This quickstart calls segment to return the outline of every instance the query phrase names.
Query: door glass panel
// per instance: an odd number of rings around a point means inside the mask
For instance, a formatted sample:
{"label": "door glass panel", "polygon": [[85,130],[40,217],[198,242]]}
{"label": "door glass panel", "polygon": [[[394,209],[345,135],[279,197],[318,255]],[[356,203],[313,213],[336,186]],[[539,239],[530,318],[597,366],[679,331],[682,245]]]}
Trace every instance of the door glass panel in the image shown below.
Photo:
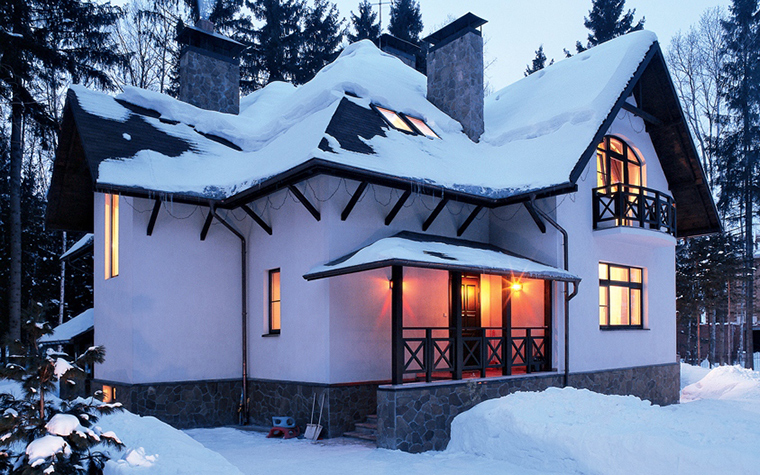
{"label": "door glass panel", "polygon": [[623,172],[624,174],[623,162],[615,158],[611,158],[610,162],[611,171],[611,183],[623,183],[624,181]]}
{"label": "door glass panel", "polygon": [[607,172],[606,167],[605,152],[597,150],[597,187],[607,186]]}

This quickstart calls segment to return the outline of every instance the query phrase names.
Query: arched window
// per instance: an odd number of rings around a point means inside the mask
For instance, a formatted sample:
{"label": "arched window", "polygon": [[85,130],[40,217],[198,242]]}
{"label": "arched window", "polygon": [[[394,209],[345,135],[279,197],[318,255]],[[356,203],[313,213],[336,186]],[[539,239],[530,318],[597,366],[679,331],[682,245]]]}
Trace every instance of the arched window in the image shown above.
{"label": "arched window", "polygon": [[628,146],[624,141],[612,136],[605,136],[597,148],[597,187],[603,187],[616,184],[622,184],[638,186],[642,186],[642,162],[631,147]]}

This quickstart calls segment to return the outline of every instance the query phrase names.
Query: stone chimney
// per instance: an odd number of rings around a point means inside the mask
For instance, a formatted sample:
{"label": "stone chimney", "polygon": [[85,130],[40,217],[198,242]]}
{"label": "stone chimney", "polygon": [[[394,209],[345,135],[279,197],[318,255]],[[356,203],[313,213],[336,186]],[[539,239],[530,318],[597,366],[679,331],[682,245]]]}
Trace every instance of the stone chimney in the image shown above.
{"label": "stone chimney", "polygon": [[231,39],[214,32],[214,24],[207,19],[199,19],[195,26],[182,26],[176,40],[181,44],[180,61],[180,86],[179,99],[204,109],[234,114],[239,114],[240,86],[240,70],[238,56],[245,46]]}
{"label": "stone chimney", "polygon": [[432,45],[427,53],[427,99],[442,111],[461,123],[464,132],[476,143],[484,131],[484,71],[482,35],[479,28],[487,22],[471,13],[467,14],[432,34],[423,40]]}

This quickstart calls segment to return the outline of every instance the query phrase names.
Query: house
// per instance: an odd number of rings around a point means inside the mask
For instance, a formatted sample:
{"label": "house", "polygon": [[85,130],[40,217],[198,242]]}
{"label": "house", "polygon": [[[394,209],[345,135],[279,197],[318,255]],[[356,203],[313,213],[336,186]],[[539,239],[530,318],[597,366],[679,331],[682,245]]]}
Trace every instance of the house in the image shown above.
{"label": "house", "polygon": [[47,221],[53,227],[95,232],[95,342],[106,346],[108,360],[96,370],[96,383],[131,410],[186,427],[240,423],[269,426],[272,416],[289,415],[307,424],[314,394],[326,394],[323,423],[328,436],[339,435],[370,414],[378,413],[378,445],[415,452],[446,447],[452,417],[480,401],[516,391],[567,385],[613,394],[633,394],[661,405],[678,402],[679,368],[676,353],[675,286],[675,238],[719,231],[718,217],[655,35],[645,31],[629,34],[553,65],[483,99],[482,19],[470,13],[428,37],[427,78],[366,41],[353,44],[305,86],[274,83],[240,100],[237,88],[239,44],[216,34],[206,21],[182,30],[181,101],[154,92],[129,88],[115,98],[74,85],[68,93],[50,191]]}
{"label": "house", "polygon": [[[94,310],[90,308],[54,328],[52,333],[44,335],[37,341],[42,348],[60,349],[73,360],[84,354],[93,345],[94,335]],[[91,395],[91,381],[94,375],[93,367],[89,366],[83,368],[85,376],[76,379],[74,387],[63,386],[59,387],[59,396],[70,397],[80,396],[87,397]],[[75,245],[68,251],[75,251]]]}

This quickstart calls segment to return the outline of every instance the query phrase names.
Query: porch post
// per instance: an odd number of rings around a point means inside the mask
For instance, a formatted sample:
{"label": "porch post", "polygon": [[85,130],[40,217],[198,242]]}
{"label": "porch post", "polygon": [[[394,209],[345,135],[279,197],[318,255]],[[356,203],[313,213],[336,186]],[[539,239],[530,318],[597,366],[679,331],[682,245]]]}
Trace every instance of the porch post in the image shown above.
{"label": "porch post", "polygon": [[454,363],[454,380],[462,380],[463,362],[463,347],[462,332],[463,328],[462,319],[462,272],[451,272],[451,310],[454,322],[454,330],[455,334],[454,339],[455,356]]}
{"label": "porch post", "polygon": [[391,270],[391,317],[392,339],[392,384],[403,384],[404,355],[403,332],[403,267],[394,265]]}
{"label": "porch post", "polygon": [[553,318],[553,293],[554,281],[548,280],[544,280],[545,291],[544,302],[545,318],[544,345],[545,366],[542,370],[549,371],[553,368],[553,351],[552,347],[553,335],[553,327],[552,322]]}
{"label": "porch post", "polygon": [[512,336],[511,332],[512,322],[511,293],[511,288],[510,283],[506,277],[502,277],[502,325],[503,371],[503,375],[511,375],[512,357]]}

